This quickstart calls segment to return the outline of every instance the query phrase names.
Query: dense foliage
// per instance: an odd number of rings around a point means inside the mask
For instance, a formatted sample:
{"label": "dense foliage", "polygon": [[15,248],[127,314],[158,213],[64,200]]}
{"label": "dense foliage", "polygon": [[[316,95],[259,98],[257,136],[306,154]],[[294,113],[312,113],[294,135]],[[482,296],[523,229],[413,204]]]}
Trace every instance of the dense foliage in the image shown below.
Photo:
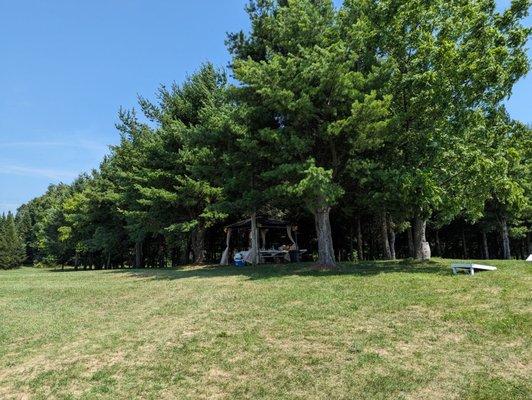
{"label": "dense foliage", "polygon": [[15,219],[12,213],[8,213],[7,216],[5,215],[0,216],[0,269],[9,269],[17,267],[26,259],[26,253],[24,243],[15,223]]}
{"label": "dense foliage", "polygon": [[[492,0],[448,1],[348,0],[337,10],[330,0],[255,0],[247,6],[252,25],[249,33],[239,32],[228,35],[227,43],[233,58],[231,68],[237,83],[231,84],[224,72],[207,63],[180,85],[160,88],[156,102],[140,98],[141,117],[133,110],[119,112],[121,141],[95,172],[82,176],[70,185],[51,185],[47,193],[19,208],[16,221],[30,261],[82,265],[86,267],[151,266],[218,260],[224,246],[223,224],[229,220],[260,215],[283,218],[301,227],[304,244],[322,267],[333,268],[337,259],[410,257],[428,260],[434,247],[436,254],[454,257],[510,257],[531,253],[531,139],[530,128],[508,118],[504,105],[516,81],[528,72],[529,64],[524,48],[531,31],[520,24],[530,8],[528,0],[514,0],[509,9],[498,13]],[[258,244],[257,234],[252,229],[251,240]]]}

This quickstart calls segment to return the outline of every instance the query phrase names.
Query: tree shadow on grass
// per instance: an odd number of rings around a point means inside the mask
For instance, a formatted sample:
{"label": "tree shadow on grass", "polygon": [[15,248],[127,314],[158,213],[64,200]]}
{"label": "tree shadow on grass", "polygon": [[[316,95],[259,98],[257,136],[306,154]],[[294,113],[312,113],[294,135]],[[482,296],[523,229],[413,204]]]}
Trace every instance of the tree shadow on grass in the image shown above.
{"label": "tree shadow on grass", "polygon": [[193,278],[203,279],[210,278],[238,276],[246,277],[250,280],[257,280],[288,276],[305,276],[324,277],[345,275],[360,276],[373,276],[381,274],[395,273],[418,274],[449,275],[449,270],[440,262],[433,261],[425,262],[417,262],[410,260],[402,260],[398,261],[376,262],[341,263],[338,269],[333,271],[323,271],[315,269],[312,263],[288,264],[274,264],[240,267],[216,265],[158,269],[130,269],[106,270],[105,273],[124,274],[139,278],[170,280]]}

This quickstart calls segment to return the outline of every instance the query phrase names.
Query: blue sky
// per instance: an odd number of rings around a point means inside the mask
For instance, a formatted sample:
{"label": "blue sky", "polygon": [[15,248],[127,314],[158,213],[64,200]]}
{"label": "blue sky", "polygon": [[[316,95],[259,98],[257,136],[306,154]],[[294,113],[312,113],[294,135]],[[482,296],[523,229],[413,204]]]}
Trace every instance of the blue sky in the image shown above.
{"label": "blue sky", "polygon": [[[108,150],[108,145],[116,143],[119,138],[114,126],[118,108],[135,106],[137,93],[151,98],[161,83],[179,82],[202,63],[209,60],[220,66],[226,66],[230,58],[224,46],[225,33],[248,27],[248,23],[244,8],[246,0],[93,0],[84,2],[68,0],[0,0],[0,212],[15,211],[19,205],[44,192],[49,183],[69,182],[80,173],[96,167]],[[532,122],[532,79],[530,75],[516,86],[508,107],[513,117],[528,123]],[[498,0],[501,7],[510,1]]]}

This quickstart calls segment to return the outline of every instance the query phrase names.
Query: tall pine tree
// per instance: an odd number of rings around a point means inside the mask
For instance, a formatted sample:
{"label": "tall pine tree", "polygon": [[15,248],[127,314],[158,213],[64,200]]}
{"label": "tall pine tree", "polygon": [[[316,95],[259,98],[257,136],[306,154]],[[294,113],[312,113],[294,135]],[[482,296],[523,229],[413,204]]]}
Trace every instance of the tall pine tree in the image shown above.
{"label": "tall pine tree", "polygon": [[10,211],[6,216],[2,216],[0,224],[0,268],[7,269],[19,267],[24,261],[26,257],[24,243],[18,233],[16,228],[15,219],[12,213]]}

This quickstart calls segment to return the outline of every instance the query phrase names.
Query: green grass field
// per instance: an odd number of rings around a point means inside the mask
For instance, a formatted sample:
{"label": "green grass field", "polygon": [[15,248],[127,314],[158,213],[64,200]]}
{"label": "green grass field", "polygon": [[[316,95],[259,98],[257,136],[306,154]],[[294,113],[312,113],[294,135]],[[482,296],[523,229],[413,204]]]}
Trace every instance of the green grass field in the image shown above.
{"label": "green grass field", "polygon": [[340,273],[315,272],[307,265],[262,266],[257,268],[210,267],[173,270],[59,271],[27,268],[0,272],[0,399],[365,399],[531,399],[531,263],[491,261],[500,270],[474,275],[451,276],[448,260],[436,260],[427,264],[396,262],[343,265]]}

